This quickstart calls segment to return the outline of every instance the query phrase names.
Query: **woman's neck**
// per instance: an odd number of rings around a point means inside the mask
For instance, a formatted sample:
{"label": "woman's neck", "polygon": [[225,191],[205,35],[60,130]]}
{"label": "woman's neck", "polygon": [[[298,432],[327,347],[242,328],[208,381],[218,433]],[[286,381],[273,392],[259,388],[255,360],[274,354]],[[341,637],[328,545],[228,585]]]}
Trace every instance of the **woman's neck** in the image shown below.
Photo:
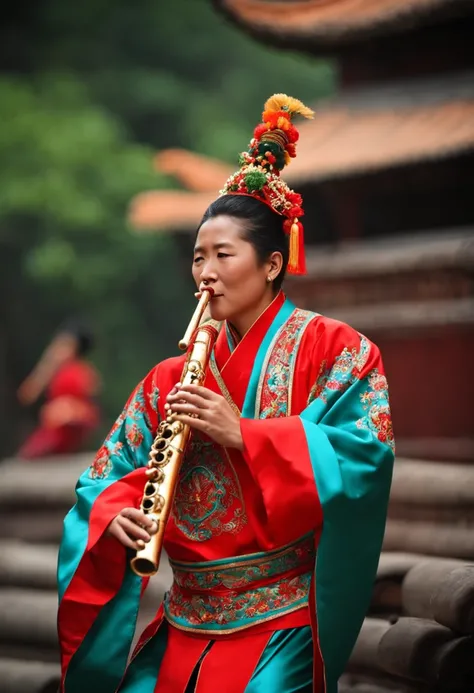
{"label": "woman's neck", "polygon": [[229,321],[229,323],[238,341],[240,341],[275,299],[278,295],[278,293],[275,295],[273,293],[265,295],[260,303],[245,313],[238,316]]}

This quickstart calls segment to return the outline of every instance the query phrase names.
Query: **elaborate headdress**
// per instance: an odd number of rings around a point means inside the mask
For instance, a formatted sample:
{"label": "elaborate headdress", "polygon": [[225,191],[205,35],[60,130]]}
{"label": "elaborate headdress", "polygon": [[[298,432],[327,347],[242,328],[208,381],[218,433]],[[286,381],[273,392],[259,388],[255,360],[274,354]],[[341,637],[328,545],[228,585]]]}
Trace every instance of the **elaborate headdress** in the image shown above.
{"label": "elaborate headdress", "polygon": [[239,194],[251,196],[265,203],[278,213],[286,218],[283,224],[284,231],[289,235],[289,260],[287,269],[288,273],[297,275],[306,273],[303,231],[303,227],[300,219],[304,214],[301,195],[290,189],[280,177],[280,172],[296,155],[296,144],[300,134],[292,122],[293,115],[300,115],[310,119],[315,114],[300,101],[284,94],[275,94],[266,101],[262,117],[262,123],[255,128],[248,150],[240,155],[240,167],[227,181],[221,193],[235,195]]}

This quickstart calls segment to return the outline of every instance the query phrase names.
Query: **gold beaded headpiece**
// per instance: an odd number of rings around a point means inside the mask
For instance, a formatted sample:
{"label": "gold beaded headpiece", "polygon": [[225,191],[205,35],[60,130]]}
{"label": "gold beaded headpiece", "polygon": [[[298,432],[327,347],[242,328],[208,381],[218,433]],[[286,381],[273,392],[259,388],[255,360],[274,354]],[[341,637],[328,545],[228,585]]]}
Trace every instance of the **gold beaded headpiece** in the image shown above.
{"label": "gold beaded headpiece", "polygon": [[290,189],[280,177],[280,172],[296,155],[296,144],[300,134],[292,122],[293,115],[300,115],[306,118],[312,118],[314,113],[300,101],[284,94],[275,94],[266,101],[262,117],[262,123],[256,127],[248,149],[240,155],[240,168],[226,182],[221,194],[242,195],[252,196],[268,205],[276,212],[286,218],[283,224],[284,231],[289,235],[289,260],[287,269],[288,273],[296,275],[306,274],[306,267],[304,247],[303,226],[300,220],[304,213],[301,195]]}

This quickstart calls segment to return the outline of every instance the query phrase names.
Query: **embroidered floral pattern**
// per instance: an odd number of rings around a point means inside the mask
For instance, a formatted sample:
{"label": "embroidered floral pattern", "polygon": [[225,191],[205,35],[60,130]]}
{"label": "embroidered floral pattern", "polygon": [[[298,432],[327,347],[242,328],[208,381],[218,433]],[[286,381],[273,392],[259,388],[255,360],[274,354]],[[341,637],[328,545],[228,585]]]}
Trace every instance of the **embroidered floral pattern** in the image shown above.
{"label": "embroidered floral pattern", "polygon": [[367,362],[370,352],[370,343],[365,337],[361,336],[360,346],[358,350],[354,347],[350,350],[345,346],[343,350],[336,358],[332,368],[328,369],[326,360],[322,360],[316,381],[310,393],[308,400],[308,405],[313,401],[318,398],[327,403],[331,393],[337,391],[343,393],[360,377],[363,369]]}
{"label": "embroidered floral pattern", "polygon": [[178,627],[195,628],[201,631],[214,628],[236,630],[254,625],[263,619],[271,619],[307,604],[315,557],[314,536],[309,535],[277,552],[245,556],[195,566],[171,561],[174,578],[172,586],[165,599],[165,611],[168,619]]}
{"label": "embroidered floral pattern", "polygon": [[144,389],[143,382],[138,386],[125,411],[125,415],[126,419],[136,423],[146,412],[146,406],[144,394]]}
{"label": "embroidered floral pattern", "polygon": [[129,443],[132,448],[138,448],[143,440],[144,437],[142,432],[135,422],[131,424],[126,424],[125,428],[126,432],[126,436]]}
{"label": "embroidered floral pattern", "polygon": [[362,417],[356,422],[357,428],[370,430],[375,437],[380,441],[387,444],[393,451],[395,446],[391,416],[388,397],[387,378],[375,368],[369,375],[367,381],[368,387],[360,396],[360,400],[363,408],[367,413]]}
{"label": "embroidered floral pattern", "polygon": [[241,593],[237,593],[230,590],[223,594],[191,594],[181,590],[175,581],[166,597],[164,606],[167,619],[177,627],[194,627],[198,630],[204,631],[218,627],[230,630],[237,630],[257,624],[260,620],[275,618],[307,604],[311,581],[312,571],[300,575],[282,578],[271,584],[249,589]]}
{"label": "embroidered floral pattern", "polygon": [[151,392],[148,394],[148,398],[149,404],[152,410],[158,413],[158,403],[160,396],[160,391],[156,384],[153,384],[153,388]]}
{"label": "embroidered floral pattern", "polygon": [[291,385],[292,375],[296,359],[298,345],[300,341],[302,333],[314,314],[304,310],[296,309],[280,331],[277,338],[264,371],[263,381],[261,381],[261,396],[256,398],[260,413],[256,412],[260,418],[275,418],[287,416],[289,409],[289,398],[291,394]]}
{"label": "embroidered floral pattern", "polygon": [[123,442],[117,441],[113,442],[118,433],[125,423],[125,436],[130,446],[135,449],[139,447],[143,440],[144,436],[141,427],[143,424],[141,420],[146,414],[146,409],[143,391],[143,383],[141,383],[128,403],[113,425],[106,438],[102,446],[97,453],[90,467],[89,474],[90,478],[95,479],[105,479],[111,473],[113,466],[112,457],[118,453],[123,446]]}
{"label": "embroidered floral pattern", "polygon": [[194,541],[206,541],[225,532],[237,534],[247,522],[243,497],[235,471],[230,461],[222,449],[211,442],[206,442],[194,435],[186,453],[182,468],[172,511],[175,523],[188,538]]}
{"label": "embroidered floral pattern", "polygon": [[254,583],[280,576],[299,568],[302,572],[313,568],[315,559],[314,538],[311,534],[297,543],[283,549],[274,555],[249,557],[245,561],[245,556],[237,559],[231,559],[223,565],[219,565],[214,568],[210,567],[203,569],[185,566],[176,562],[170,561],[173,572],[174,579],[180,589],[195,591],[210,590],[223,587],[235,591],[242,591]]}
{"label": "embroidered floral pattern", "polygon": [[110,448],[105,444],[99,449],[90,467],[89,474],[89,478],[96,480],[102,480],[108,477],[113,467],[111,456],[115,455],[123,446],[122,442],[118,442]]}

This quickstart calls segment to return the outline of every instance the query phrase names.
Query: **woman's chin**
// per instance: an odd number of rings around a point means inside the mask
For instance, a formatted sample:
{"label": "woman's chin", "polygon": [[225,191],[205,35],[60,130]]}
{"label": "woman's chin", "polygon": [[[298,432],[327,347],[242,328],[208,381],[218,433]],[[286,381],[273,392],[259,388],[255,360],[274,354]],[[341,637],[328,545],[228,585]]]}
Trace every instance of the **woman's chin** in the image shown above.
{"label": "woman's chin", "polygon": [[210,314],[212,319],[220,322],[226,320],[228,317],[229,312],[226,310],[225,305],[219,305],[220,299],[210,302],[209,309]]}

